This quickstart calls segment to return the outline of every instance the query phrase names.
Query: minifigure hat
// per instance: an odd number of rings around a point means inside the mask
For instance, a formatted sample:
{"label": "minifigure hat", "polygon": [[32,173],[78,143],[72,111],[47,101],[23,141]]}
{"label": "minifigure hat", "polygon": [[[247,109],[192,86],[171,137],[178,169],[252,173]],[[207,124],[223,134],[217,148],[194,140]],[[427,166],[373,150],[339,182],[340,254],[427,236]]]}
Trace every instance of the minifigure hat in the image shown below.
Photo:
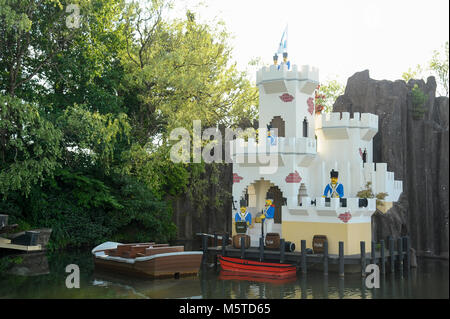
{"label": "minifigure hat", "polygon": [[274,196],[272,192],[268,191],[270,192],[267,192],[266,197],[266,199],[270,200],[274,200]]}
{"label": "minifigure hat", "polygon": [[245,198],[241,198],[240,203],[240,207],[247,207],[247,202]]}
{"label": "minifigure hat", "polygon": [[330,178],[338,178],[338,171],[334,171],[334,168],[330,173]]}

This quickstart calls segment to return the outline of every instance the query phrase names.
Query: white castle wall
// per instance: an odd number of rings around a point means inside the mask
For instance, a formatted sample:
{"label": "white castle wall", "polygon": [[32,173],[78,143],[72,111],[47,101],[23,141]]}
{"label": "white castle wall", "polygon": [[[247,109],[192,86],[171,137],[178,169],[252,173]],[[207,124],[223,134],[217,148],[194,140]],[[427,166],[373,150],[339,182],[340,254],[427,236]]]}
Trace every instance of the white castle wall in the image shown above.
{"label": "white castle wall", "polygon": [[[314,137],[314,111],[311,115],[308,111],[307,101],[310,97],[318,83],[318,69],[307,66],[303,66],[299,68],[296,64],[292,66],[292,70],[287,70],[287,65],[281,65],[279,71],[277,66],[273,65],[269,67],[265,67],[258,71],[257,76],[257,84],[260,88],[259,107],[259,119],[260,127],[265,128],[272,120],[276,116],[280,116],[285,122],[285,133],[286,137],[303,137],[303,120],[306,118],[308,122],[308,137]],[[292,102],[283,102],[279,97],[285,93],[290,94],[293,98]]]}
{"label": "white castle wall", "polygon": [[[308,112],[307,100],[312,97],[318,81],[318,70],[307,66],[298,67],[294,64],[291,71],[283,64],[279,71],[275,65],[260,69],[257,74],[257,83],[260,93],[259,119],[261,128],[265,129],[275,116],[280,116],[285,122],[285,137],[277,137],[277,146],[272,146],[268,143],[257,144],[254,138],[249,138],[247,142],[239,138],[230,143],[231,155],[233,159],[233,172],[241,178],[233,186],[233,197],[236,202],[247,192],[249,196],[249,209],[253,216],[263,209],[266,192],[272,186],[277,186],[287,200],[287,205],[282,207],[282,221],[308,221],[339,222],[338,215],[343,212],[351,210],[353,217],[349,223],[370,223],[370,216],[375,210],[375,199],[370,199],[368,207],[360,207],[356,194],[365,187],[367,182],[371,182],[374,194],[385,192],[389,194],[384,200],[389,201],[397,201],[402,191],[402,181],[394,181],[394,174],[388,171],[385,163],[373,164],[373,138],[378,130],[378,115],[354,112],[353,117],[347,112],[316,115]],[[347,207],[340,207],[339,200],[333,199],[327,208],[322,195],[325,187],[330,181],[330,173],[332,169],[339,171],[339,182],[343,184]],[[301,178],[300,183],[286,183],[286,176],[297,171]],[[300,184],[305,183],[307,195],[302,198],[302,206],[297,202]],[[308,123],[308,138],[303,137],[303,120],[306,116]],[[290,94],[294,99],[289,102],[283,102],[279,97],[285,93]],[[270,172],[266,171],[269,159],[276,169]],[[366,162],[363,166],[361,154],[365,149],[367,154]],[[311,206],[311,200],[315,200],[316,204]],[[260,136],[259,141],[268,141]]]}

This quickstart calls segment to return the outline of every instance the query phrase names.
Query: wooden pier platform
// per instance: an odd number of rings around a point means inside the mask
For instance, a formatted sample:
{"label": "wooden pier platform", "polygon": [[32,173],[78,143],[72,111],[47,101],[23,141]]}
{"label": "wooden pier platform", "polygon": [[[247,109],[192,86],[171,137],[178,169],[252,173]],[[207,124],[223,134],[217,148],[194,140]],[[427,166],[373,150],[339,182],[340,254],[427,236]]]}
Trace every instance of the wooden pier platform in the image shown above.
{"label": "wooden pier platform", "polygon": [[41,251],[42,249],[41,245],[29,246],[23,245],[11,244],[11,240],[4,238],[0,237],[0,248],[1,248],[24,251],[28,252],[35,251]]}
{"label": "wooden pier platform", "polygon": [[[397,271],[401,272],[405,269],[407,270],[411,267],[410,250],[410,242],[409,237],[403,237],[395,240],[389,237],[386,248],[384,240],[380,241],[378,250],[375,242],[371,242],[371,252],[366,252],[366,242],[360,242],[361,254],[344,255],[344,242],[339,242],[339,254],[328,254],[328,242],[324,242],[324,252],[320,254],[315,254],[307,253],[306,248],[306,241],[302,240],[300,244],[300,251],[288,252],[281,250],[270,250],[265,247],[262,239],[260,242],[260,247],[254,247],[246,248],[242,237],[240,249],[235,248],[231,245],[224,246],[219,246],[216,237],[213,242],[217,244],[208,248],[208,237],[203,235],[202,242],[204,257],[203,262],[207,261],[208,256],[212,256],[217,266],[217,255],[246,259],[294,264],[301,272],[306,274],[308,268],[316,269],[320,269],[327,275],[330,265],[333,271],[337,270],[340,276],[344,276],[345,271],[348,273],[361,272],[362,277],[366,275],[366,266],[370,264],[375,264],[379,266],[380,273],[384,273],[389,272],[393,273]],[[281,247],[284,247],[284,239],[281,239]],[[225,243],[229,239],[225,237]]]}

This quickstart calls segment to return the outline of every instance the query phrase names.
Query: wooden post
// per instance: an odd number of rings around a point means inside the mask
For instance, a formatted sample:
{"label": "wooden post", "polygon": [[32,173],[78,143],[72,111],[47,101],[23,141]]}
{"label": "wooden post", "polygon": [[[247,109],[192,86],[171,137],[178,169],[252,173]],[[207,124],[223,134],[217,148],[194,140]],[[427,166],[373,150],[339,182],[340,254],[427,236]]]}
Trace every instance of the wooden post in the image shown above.
{"label": "wooden post", "polygon": [[218,238],[217,233],[214,233],[214,242],[213,243],[214,247],[217,247],[218,245]]}
{"label": "wooden post", "polygon": [[265,238],[261,237],[259,239],[259,258],[261,262],[264,260],[264,239]]}
{"label": "wooden post", "polygon": [[404,243],[406,254],[406,258],[405,263],[406,261],[406,266],[407,270],[409,270],[411,265],[410,248],[410,240],[408,236],[405,236],[404,239]]}
{"label": "wooden post", "polygon": [[307,273],[306,256],[306,240],[301,240],[301,270],[303,274],[305,274]]}
{"label": "wooden post", "polygon": [[208,250],[208,240],[207,235],[203,235],[202,238],[203,257],[202,261],[204,262],[202,263],[206,263]]}
{"label": "wooden post", "polygon": [[227,234],[223,234],[222,239],[222,256],[226,256],[226,247],[228,240],[228,234],[226,233]]}
{"label": "wooden post", "polygon": [[245,259],[245,238],[244,236],[240,238],[241,250],[241,259]]}
{"label": "wooden post", "polygon": [[372,264],[376,264],[376,246],[375,241],[372,241],[371,244],[371,262]]}
{"label": "wooden post", "polygon": [[361,265],[361,273],[362,277],[365,277],[366,259],[365,256],[366,255],[365,250],[365,243],[366,242],[362,241],[360,243],[361,261],[360,259]]}
{"label": "wooden post", "polygon": [[280,263],[284,263],[285,257],[285,240],[286,239],[282,238],[280,240]]}
{"label": "wooden post", "polygon": [[340,241],[339,242],[339,275],[340,277],[344,277],[344,242]]}
{"label": "wooden post", "polygon": [[393,273],[395,272],[395,266],[394,243],[394,239],[391,237],[389,237],[389,244],[390,262],[390,272]]}
{"label": "wooden post", "polygon": [[403,247],[403,242],[402,238],[398,238],[397,242],[398,258],[398,268],[401,273],[403,270],[403,252],[402,245]]}
{"label": "wooden post", "polygon": [[217,233],[214,233],[214,240],[213,244],[215,249],[214,260],[214,267],[217,268],[217,262],[218,260],[217,255],[218,239]]}
{"label": "wooden post", "polygon": [[380,240],[380,245],[381,263],[381,273],[384,274],[385,274],[385,244],[384,240]]}
{"label": "wooden post", "polygon": [[324,275],[328,275],[328,242],[326,241],[324,241],[323,245],[324,245],[323,262],[323,267]]}

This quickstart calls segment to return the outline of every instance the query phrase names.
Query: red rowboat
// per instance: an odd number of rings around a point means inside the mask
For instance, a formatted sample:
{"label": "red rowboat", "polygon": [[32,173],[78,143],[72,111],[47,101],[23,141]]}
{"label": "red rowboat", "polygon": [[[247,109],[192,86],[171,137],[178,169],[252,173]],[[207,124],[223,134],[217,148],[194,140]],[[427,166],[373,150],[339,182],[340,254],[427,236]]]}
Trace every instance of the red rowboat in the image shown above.
{"label": "red rowboat", "polygon": [[264,277],[277,278],[282,279],[296,276],[296,266],[294,265],[288,264],[272,263],[255,261],[244,259],[227,257],[219,256],[219,258],[222,270],[234,272],[244,275],[248,275]]}

